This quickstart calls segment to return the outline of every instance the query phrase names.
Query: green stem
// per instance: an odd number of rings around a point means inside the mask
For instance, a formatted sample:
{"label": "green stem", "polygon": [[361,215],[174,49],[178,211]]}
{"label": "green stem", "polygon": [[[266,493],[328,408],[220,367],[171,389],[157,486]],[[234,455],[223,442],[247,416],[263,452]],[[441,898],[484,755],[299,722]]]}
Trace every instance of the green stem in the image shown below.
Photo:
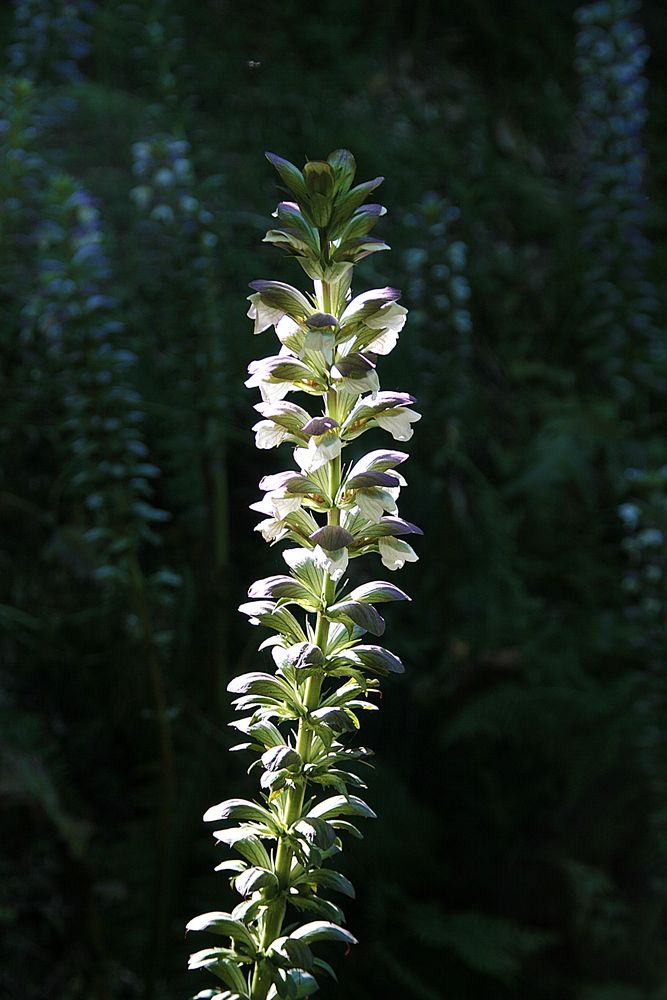
{"label": "green stem", "polygon": [[[274,869],[282,893],[266,910],[262,929],[261,946],[262,953],[280,935],[286,910],[293,851],[288,840],[281,837],[276,853]],[[306,791],[307,779],[303,776],[286,792],[283,822],[288,829],[301,817]],[[250,994],[254,1000],[264,1000],[271,985],[270,970],[260,961],[255,964]],[[318,707],[325,672],[321,671],[310,676],[305,684],[303,702],[304,706],[309,713]],[[308,762],[312,748],[313,732],[305,720],[301,718],[298,728],[296,749],[304,764]],[[321,610],[316,617],[315,643],[326,654],[329,630],[329,622]],[[329,486],[331,499],[333,504],[340,485],[341,473],[341,460],[339,456],[329,463]],[[322,592],[322,601],[324,608],[334,602],[335,582],[325,571]],[[339,523],[339,509],[332,505],[327,515],[327,524],[334,525]],[[330,389],[326,399],[325,413],[329,413],[335,402],[335,391]],[[330,306],[330,288],[326,283],[323,287],[323,302],[326,308]]]}

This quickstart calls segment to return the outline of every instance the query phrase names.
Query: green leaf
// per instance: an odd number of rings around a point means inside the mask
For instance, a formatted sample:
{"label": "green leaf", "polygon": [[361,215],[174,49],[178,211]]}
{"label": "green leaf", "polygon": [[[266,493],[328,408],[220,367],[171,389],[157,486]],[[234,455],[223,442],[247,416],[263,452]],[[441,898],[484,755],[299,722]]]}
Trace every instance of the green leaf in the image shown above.
{"label": "green leaf", "polygon": [[398,587],[388,582],[380,581],[373,581],[362,585],[356,588],[349,594],[349,598],[355,601],[369,602],[374,603],[381,603],[395,601],[411,601],[410,597]]}
{"label": "green leaf", "polygon": [[227,686],[228,691],[235,694],[251,694],[271,696],[280,699],[285,697],[292,698],[293,692],[287,683],[273,675],[261,672],[249,672],[232,679]]}
{"label": "green leaf", "polygon": [[326,158],[333,168],[335,176],[335,184],[338,197],[347,194],[353,182],[356,171],[356,162],[354,156],[349,150],[343,149],[337,149]]}
{"label": "green leaf", "polygon": [[255,280],[248,285],[261,296],[262,301],[273,308],[281,310],[286,314],[290,316],[297,322],[302,323],[314,310],[313,306],[299,290],[284,282],[268,280]]}
{"label": "green leaf", "polygon": [[[321,567],[317,565],[313,553],[309,550],[302,548],[288,549],[283,552],[283,558],[299,581],[315,595],[321,595],[323,588],[324,572]],[[319,492],[315,490],[310,492]]]}
{"label": "green leaf", "polygon": [[289,936],[284,936],[275,939],[269,946],[266,954],[279,959],[279,964],[292,968],[309,970],[314,967],[314,957],[307,943],[300,941]]}
{"label": "green leaf", "polygon": [[354,536],[344,528],[338,525],[326,525],[311,534],[310,539],[313,543],[328,551],[335,551],[354,544]]}
{"label": "green leaf", "polygon": [[248,591],[248,595],[251,599],[260,600],[266,599],[295,601],[307,605],[310,610],[316,610],[320,603],[320,594],[314,594],[301,582],[289,576],[277,574],[257,581],[251,585]]}
{"label": "green leaf", "polygon": [[302,926],[291,932],[290,936],[298,940],[302,940],[309,944],[317,941],[326,940],[339,941],[351,945],[359,943],[349,931],[335,924],[325,921],[315,921]]}
{"label": "green leaf", "polygon": [[260,624],[274,629],[284,635],[293,643],[306,641],[306,636],[294,615],[286,607],[280,607],[269,601],[255,601],[243,603],[238,610],[249,616],[251,624]]}
{"label": "green leaf", "polygon": [[302,172],[293,164],[289,161],[273,153],[266,152],[265,156],[277,171],[281,179],[293,193],[301,203],[307,201],[308,193]]}
{"label": "green leaf", "polygon": [[294,830],[307,844],[316,846],[322,850],[328,850],[335,842],[336,837],[332,828],[328,822],[322,818],[312,817],[305,817],[298,821],[294,826]]}
{"label": "green leaf", "polygon": [[387,487],[394,488],[401,484],[398,478],[390,473],[377,471],[367,471],[348,478],[345,482],[344,487],[345,491],[378,487]]}
{"label": "green leaf", "polygon": [[308,642],[294,644],[286,652],[286,659],[296,671],[305,670],[312,670],[324,667],[326,661],[321,649],[312,643]]}
{"label": "green leaf", "polygon": [[235,880],[234,884],[237,891],[243,896],[247,896],[260,889],[270,888],[277,891],[278,887],[278,881],[275,874],[271,871],[263,868],[255,867],[251,867],[238,876]]}
{"label": "green leaf", "polygon": [[256,950],[256,943],[246,926],[242,923],[232,918],[230,914],[219,911],[212,911],[193,918],[186,926],[186,931],[201,931],[206,930],[216,934],[220,934],[228,936],[247,947],[253,955]]}
{"label": "green leaf", "polygon": [[379,176],[371,180],[355,186],[344,195],[336,199],[331,220],[332,230],[339,231],[341,225],[349,219],[373,190],[380,186],[385,177]]}
{"label": "green leaf", "polygon": [[340,907],[330,901],[318,896],[312,895],[299,895],[290,895],[290,903],[297,909],[336,922],[343,922],[345,918],[344,914]]}
{"label": "green leaf", "polygon": [[277,983],[279,996],[288,1000],[300,1000],[311,995],[318,990],[318,985],[315,979],[311,974],[304,970],[294,969],[287,971],[279,970]]}
{"label": "green leaf", "polygon": [[354,887],[350,880],[340,873],[330,869],[323,868],[316,871],[307,873],[304,877],[304,881],[308,884],[313,884],[324,889],[337,891],[351,898],[355,898],[355,892]]}
{"label": "green leaf", "polygon": [[382,675],[393,673],[398,674],[404,673],[405,669],[401,660],[394,654],[383,647],[367,644],[369,645],[357,645],[351,652],[355,660],[360,661],[365,668]]}
{"label": "green leaf", "polygon": [[358,728],[358,726],[352,713],[343,708],[332,706],[328,706],[315,710],[311,714],[311,718],[336,733],[351,732]]}
{"label": "green leaf", "polygon": [[268,810],[253,801],[237,798],[233,798],[224,801],[208,809],[203,818],[204,822],[214,822],[226,819],[236,819],[253,820],[274,825],[274,817]]}
{"label": "green leaf", "polygon": [[367,818],[377,818],[375,812],[361,799],[353,795],[348,796],[338,795],[327,799],[317,804],[308,811],[308,817],[317,817],[327,819],[336,818],[343,815],[355,815]]}
{"label": "green leaf", "polygon": [[269,748],[261,757],[262,764],[266,770],[273,771],[284,769],[295,770],[299,770],[302,765],[302,760],[299,754],[293,749],[286,745]]}
{"label": "green leaf", "polygon": [[214,836],[218,842],[224,843],[238,851],[250,864],[264,868],[271,868],[271,860],[261,840],[253,833],[242,827],[237,827],[224,830],[215,831]]}
{"label": "green leaf", "polygon": [[326,615],[334,621],[346,619],[377,636],[383,635],[385,628],[385,622],[378,612],[372,605],[348,599],[337,603],[327,608]]}

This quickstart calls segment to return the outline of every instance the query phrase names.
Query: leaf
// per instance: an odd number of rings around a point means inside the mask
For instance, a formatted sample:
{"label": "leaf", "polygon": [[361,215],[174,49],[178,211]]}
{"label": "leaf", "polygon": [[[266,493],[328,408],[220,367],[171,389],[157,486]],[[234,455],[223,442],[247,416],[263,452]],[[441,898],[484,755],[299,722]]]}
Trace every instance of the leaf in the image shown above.
{"label": "leaf", "polygon": [[340,873],[329,869],[319,869],[319,870],[308,874],[305,880],[309,884],[314,884],[325,889],[337,891],[351,898],[355,898],[355,892],[354,887],[350,880]]}
{"label": "leaf", "polygon": [[237,891],[243,896],[247,896],[258,890],[268,888],[278,890],[278,881],[275,874],[271,871],[260,867],[252,867],[247,869],[235,879],[234,884]]}
{"label": "leaf", "polygon": [[357,645],[351,652],[356,659],[362,663],[364,667],[377,673],[386,675],[391,673],[400,674],[406,672],[401,660],[394,654],[382,646],[370,645]]}
{"label": "leaf", "polygon": [[338,421],[330,417],[324,416],[311,418],[302,428],[302,432],[309,436],[319,437],[339,426]]}
{"label": "leaf", "polygon": [[[188,965],[189,969],[205,968],[216,975],[234,992],[230,994],[221,994],[216,992],[212,995],[214,1000],[218,997],[246,996],[247,984],[238,964],[238,959],[220,956],[221,949],[210,949],[193,954]],[[196,964],[191,964],[194,958]]]}
{"label": "leaf", "polygon": [[367,526],[360,534],[363,535],[363,539],[374,539],[387,536],[396,537],[411,534],[423,535],[423,531],[416,525],[399,517],[385,516],[379,522]]}
{"label": "leaf", "polygon": [[288,936],[282,936],[274,940],[267,949],[267,955],[277,956],[287,967],[309,970],[314,967],[314,957],[307,943]]}
{"label": "leaf", "polygon": [[345,195],[339,196],[336,200],[331,220],[332,230],[338,227],[352,215],[368,196],[373,191],[383,182],[384,177],[379,176],[371,180],[358,185],[352,188]]}
{"label": "leaf", "polygon": [[294,826],[294,830],[304,839],[307,844],[316,846],[322,850],[327,850],[335,843],[336,837],[335,832],[328,822],[322,818],[314,817],[306,817],[299,820]]}
{"label": "leaf", "polygon": [[308,817],[315,817],[329,819],[338,817],[342,815],[355,815],[367,818],[377,818],[376,813],[361,799],[353,795],[348,796],[338,795],[325,800],[311,808],[308,813]]}
{"label": "leaf", "polygon": [[206,930],[218,934],[226,935],[246,946],[253,955],[256,950],[256,942],[245,925],[234,919],[227,913],[219,911],[212,911],[193,918],[186,926],[186,931],[201,931]]}
{"label": "leaf", "polygon": [[327,551],[336,551],[354,544],[354,536],[344,528],[338,525],[326,525],[311,534],[310,541],[318,545]]}
{"label": "leaf", "polygon": [[317,941],[326,940],[339,941],[351,945],[358,943],[356,938],[347,930],[335,924],[325,921],[315,921],[302,926],[291,932],[290,936],[298,940],[302,940],[310,944]]}
{"label": "leaf", "polygon": [[312,551],[302,548],[288,549],[283,552],[283,558],[299,581],[315,595],[321,595],[323,588],[324,571],[317,563]]}
{"label": "leaf", "polygon": [[317,646],[309,642],[293,644],[286,652],[286,659],[296,671],[305,670],[311,670],[324,667],[326,661],[322,650]]}
{"label": "leaf", "polygon": [[253,820],[274,825],[274,818],[268,810],[253,801],[237,798],[233,798],[224,801],[208,809],[203,818],[204,822],[214,822],[226,819],[236,819]]}
{"label": "leaf", "polygon": [[260,672],[249,672],[232,679],[227,686],[228,692],[236,694],[252,694],[272,696],[281,699],[287,696],[291,699],[293,695],[291,688],[285,682],[271,674]]}
{"label": "leaf", "polygon": [[294,600],[298,602],[304,602],[311,608],[315,608],[314,598],[319,605],[319,595],[315,595],[302,583],[289,576],[277,574],[257,581],[252,584],[248,591],[248,596],[252,599]]}
{"label": "leaf", "polygon": [[293,969],[288,971],[283,970],[279,970],[278,974],[280,984],[279,995],[287,1000],[300,1000],[311,995],[318,990],[318,986],[317,982],[311,974],[304,970],[297,969]]}
{"label": "leaf", "polygon": [[351,713],[344,708],[334,707],[323,707],[312,712],[311,717],[318,722],[330,729],[336,733],[351,732],[358,728]]}
{"label": "leaf", "polygon": [[303,322],[314,310],[310,303],[300,291],[286,283],[273,280],[256,280],[249,283],[249,287],[260,294],[262,301],[268,305],[284,312],[298,322]]}
{"label": "leaf", "polygon": [[271,403],[267,402],[258,403],[254,407],[265,419],[269,419],[293,433],[301,433],[311,419],[310,415],[306,410],[294,403],[284,400]]}
{"label": "leaf", "polygon": [[385,628],[385,622],[378,612],[372,605],[352,600],[344,600],[327,608],[326,615],[334,620],[340,620],[341,616],[350,620],[355,624],[377,636],[383,635]]}
{"label": "leaf", "polygon": [[250,864],[265,868],[271,868],[270,858],[261,840],[256,835],[244,828],[239,827],[216,831],[214,835],[218,842],[224,843],[238,851]]}
{"label": "leaf", "polygon": [[288,608],[276,606],[273,602],[265,601],[244,602],[238,610],[249,616],[251,624],[260,624],[274,629],[284,635],[293,643],[301,642],[306,640],[306,636],[297,620]]}
{"label": "leaf", "polygon": [[266,770],[273,771],[284,769],[298,770],[302,765],[302,760],[299,754],[289,746],[285,745],[271,748],[264,753],[261,758],[262,764]]}
{"label": "leaf", "polygon": [[395,601],[411,601],[410,597],[399,588],[389,582],[381,581],[373,581],[362,585],[354,589],[349,595],[352,600],[365,602],[380,603]]}
{"label": "leaf", "polygon": [[354,477],[363,473],[368,472],[377,471],[384,472],[406,461],[409,457],[408,453],[385,449],[379,449],[369,453],[357,462],[352,468],[349,473],[350,477]]}
{"label": "leaf", "polygon": [[289,161],[273,153],[266,152],[265,156],[277,171],[281,179],[298,199],[300,201],[306,201],[308,197],[308,193],[303,174],[296,166]]}
{"label": "leaf", "polygon": [[366,472],[362,472],[350,477],[345,481],[344,490],[365,489],[375,487],[389,487],[393,488],[399,486],[400,482],[397,475],[392,475],[391,473],[376,471],[370,471]]}

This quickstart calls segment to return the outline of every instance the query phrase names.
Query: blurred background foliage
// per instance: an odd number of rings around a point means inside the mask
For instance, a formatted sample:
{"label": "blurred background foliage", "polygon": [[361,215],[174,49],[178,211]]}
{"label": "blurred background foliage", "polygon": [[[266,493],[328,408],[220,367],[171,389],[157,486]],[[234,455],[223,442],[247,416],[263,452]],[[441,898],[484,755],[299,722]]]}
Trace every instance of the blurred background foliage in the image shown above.
{"label": "blurred background foliage", "polygon": [[234,612],[252,578],[274,572],[276,556],[252,532],[257,480],[285,460],[253,450],[251,397],[242,387],[246,364],[270,348],[251,336],[244,302],[248,281],[261,276],[299,281],[293,267],[259,244],[277,195],[265,148],[300,162],[342,146],[354,150],[362,178],[386,172],[384,234],[395,250],[361,266],[364,283],[401,285],[412,316],[397,350],[384,365],[383,386],[416,392],[424,414],[411,448],[406,514],[426,529],[420,563],[404,572],[414,603],[393,613],[392,645],[410,667],[363,738],[378,751],[370,798],[381,819],[345,861],[360,894],[346,914],[362,944],[339,965],[342,991],[353,1000],[402,995],[417,1000],[663,1000],[667,995],[667,800],[665,322],[667,139],[660,123],[667,90],[667,23],[660,0],[607,0],[579,7],[564,0],[443,2],[232,3],[228,0],[20,0],[0,13],[6,72],[0,86],[0,302],[0,385],[5,413],[0,432],[0,616],[1,998],[101,1000],[191,996],[202,985],[185,972],[184,924],[191,914],[231,903],[211,869],[218,858],[199,819],[210,803],[254,787],[229,754],[227,680],[254,662],[256,636]]}

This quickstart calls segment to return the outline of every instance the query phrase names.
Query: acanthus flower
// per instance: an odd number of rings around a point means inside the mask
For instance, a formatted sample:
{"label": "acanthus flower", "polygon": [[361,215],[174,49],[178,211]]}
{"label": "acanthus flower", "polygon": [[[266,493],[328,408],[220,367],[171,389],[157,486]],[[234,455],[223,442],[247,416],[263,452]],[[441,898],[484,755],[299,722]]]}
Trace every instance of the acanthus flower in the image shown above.
{"label": "acanthus flower", "polygon": [[[309,996],[318,988],[315,974],[329,969],[311,950],[313,943],[328,939],[355,944],[339,907],[326,897],[329,886],[348,891],[348,882],[328,864],[341,849],[352,818],[375,818],[372,809],[351,790],[366,786],[348,767],[368,752],[348,746],[348,735],[360,728],[359,711],[375,710],[380,677],[404,672],[398,656],[365,638],[382,636],[386,623],[375,605],[410,598],[393,584],[378,579],[351,589],[345,577],[351,560],[374,552],[392,572],[418,557],[404,537],[422,534],[417,526],[399,516],[397,500],[406,481],[397,469],[409,456],[393,449],[375,449],[346,468],[342,456],[349,443],[370,429],[388,431],[395,440],[408,440],[419,417],[409,393],[381,391],[376,361],[395,347],[407,315],[395,288],[376,289],[351,297],[352,266],[366,255],[388,246],[368,234],[385,212],[383,206],[362,204],[383,178],[354,186],[355,158],[340,149],[323,161],[309,161],[302,172],[282,158],[267,154],[294,199],[280,203],[275,213],[278,223],[265,238],[294,256],[315,284],[308,295],[281,281],[253,281],[248,314],[258,335],[272,327],[281,345],[277,354],[251,363],[246,386],[261,390],[260,419],[253,428],[258,449],[291,445],[297,468],[264,477],[259,484],[264,497],[250,506],[264,517],[256,527],[268,543],[289,542],[283,554],[288,570],[254,582],[241,609],[253,625],[273,631],[259,646],[272,652],[274,669],[243,674],[228,685],[242,718],[233,724],[245,740],[235,748],[259,753],[260,786],[257,800],[229,799],[206,812],[205,821],[240,823],[213,834],[242,858],[221,863],[242,901],[229,913],[215,911],[191,921],[187,929],[215,933],[229,939],[229,945],[196,952],[190,967],[209,969],[223,980],[233,1000],[279,1000]],[[284,397],[297,391],[324,401],[319,415]],[[299,915],[304,912],[315,919],[300,924]]]}

